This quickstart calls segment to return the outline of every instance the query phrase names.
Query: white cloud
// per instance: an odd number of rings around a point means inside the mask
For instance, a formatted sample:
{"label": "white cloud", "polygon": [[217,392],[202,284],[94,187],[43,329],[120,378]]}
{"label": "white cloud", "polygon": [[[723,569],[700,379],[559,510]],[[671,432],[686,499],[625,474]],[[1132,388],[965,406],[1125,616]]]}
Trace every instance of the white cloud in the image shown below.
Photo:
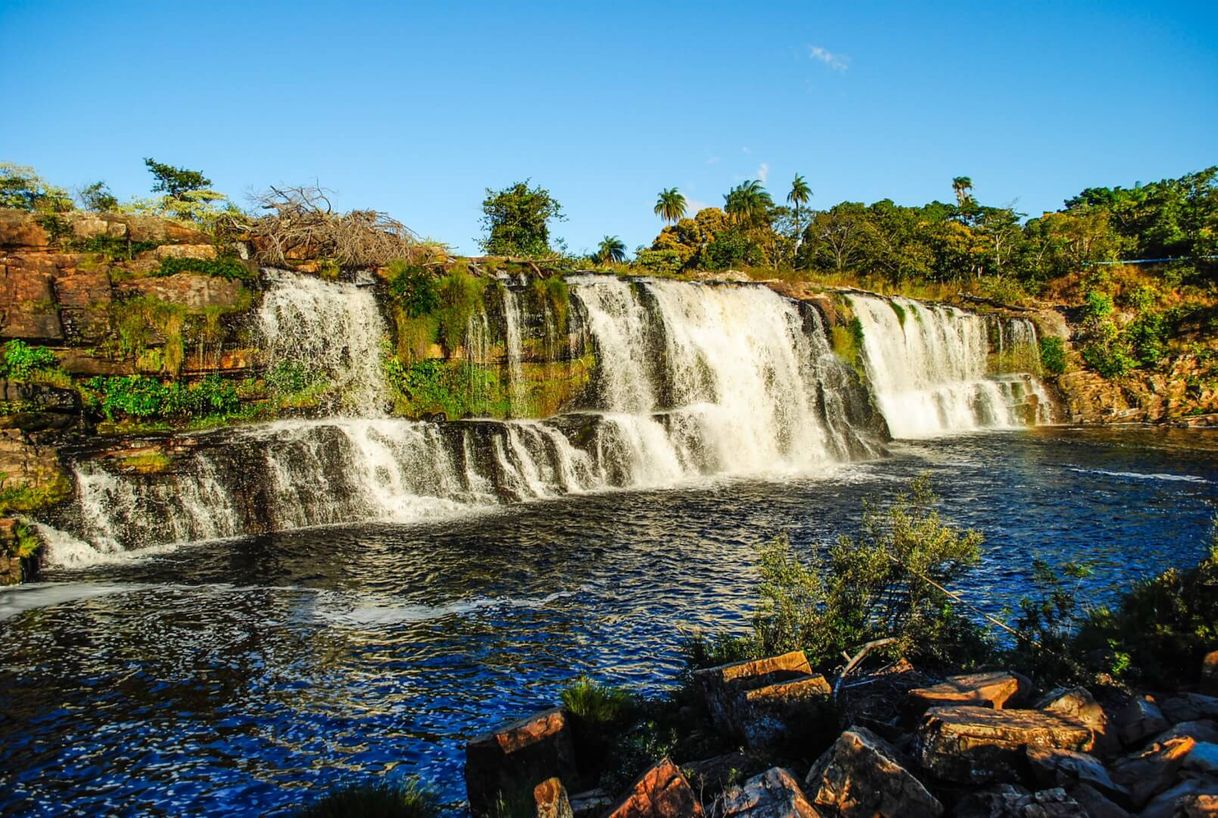
{"label": "white cloud", "polygon": [[849,67],[850,57],[832,52],[820,46],[809,46],[809,56],[813,59],[818,61],[824,64],[834,71],[844,72]]}
{"label": "white cloud", "polygon": [[695,215],[700,210],[714,206],[691,197],[687,197],[686,204],[686,211],[689,216]]}
{"label": "white cloud", "polygon": [[768,163],[762,162],[758,168],[756,174],[756,178],[763,184],[767,183],[768,179],[769,171]]}

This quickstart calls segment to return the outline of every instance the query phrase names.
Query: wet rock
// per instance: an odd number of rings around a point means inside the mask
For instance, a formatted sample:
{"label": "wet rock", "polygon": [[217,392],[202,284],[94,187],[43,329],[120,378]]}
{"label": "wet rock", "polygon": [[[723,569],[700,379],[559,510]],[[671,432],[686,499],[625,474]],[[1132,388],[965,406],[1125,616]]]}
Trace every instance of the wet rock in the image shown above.
{"label": "wet rock", "polygon": [[794,776],[786,769],[775,767],[750,779],[741,787],[733,788],[724,794],[719,814],[724,818],[820,818],[821,813],[809,802]]}
{"label": "wet rock", "polygon": [[471,813],[477,816],[489,815],[500,796],[509,804],[532,803],[534,787],[555,776],[574,781],[577,773],[569,728],[561,710],[556,708],[545,711],[470,740],[466,748],[465,778]]}
{"label": "wet rock", "polygon": [[1147,739],[1167,729],[1170,725],[1160,709],[1151,697],[1138,696],[1133,698],[1123,707],[1116,712],[1111,721],[1117,735],[1122,744],[1127,747],[1137,746]]}
{"label": "wet rock", "polygon": [[1211,816],[1218,815],[1218,780],[1186,779],[1159,794],[1147,804],[1140,814],[1141,818],[1193,818],[1193,816]]}
{"label": "wet rock", "polygon": [[963,705],[1001,709],[1009,702],[1030,691],[1031,684],[1022,675],[1006,672],[993,672],[961,675],[949,677],[942,683],[928,687],[911,690],[908,695],[909,707],[916,715],[931,707]]}
{"label": "wet rock", "polygon": [[606,814],[605,818],[695,818],[704,814],[700,803],[679,768],[668,759],[664,759],[641,776],[632,787],[628,795]]}
{"label": "wet rock", "polygon": [[1108,796],[1127,797],[1125,788],[1115,783],[1102,763],[1091,755],[1075,751],[1056,748],[1043,748],[1029,747],[1026,753],[1034,780],[1041,787],[1070,787],[1077,784],[1085,784],[1098,790]]}
{"label": "wet rock", "polygon": [[1053,713],[1033,710],[994,710],[984,706],[933,707],[925,716],[918,730],[917,745],[921,766],[937,778],[962,784],[1017,780],[1027,771],[1026,748],[1055,748],[1084,751],[1091,748],[1093,741],[1092,731],[1082,724]]}
{"label": "wet rock", "polygon": [[551,777],[537,785],[533,791],[536,810],[536,818],[575,818],[568,799],[566,791],[560,779],[556,777]]}
{"label": "wet rock", "polygon": [[1143,806],[1150,798],[1171,786],[1189,753],[1197,743],[1193,739],[1184,737],[1153,745],[1139,753],[1120,760],[1110,768],[1112,779],[1127,790],[1130,803],[1136,808]]}
{"label": "wet rock", "polygon": [[1204,695],[1197,693],[1185,693],[1164,699],[1160,704],[1160,708],[1164,716],[1173,723],[1189,722],[1201,719],[1218,719],[1218,697]]}
{"label": "wet rock", "polygon": [[812,767],[805,781],[806,789],[816,806],[831,809],[844,818],[885,817],[907,816],[913,818],[940,816],[944,811],[941,803],[897,760],[898,754],[889,744],[865,728],[857,727],[843,733]]}
{"label": "wet rock", "polygon": [[1095,735],[1094,755],[1103,757],[1120,751],[1119,742],[1110,730],[1108,717],[1103,708],[1086,688],[1076,687],[1071,689],[1057,688],[1044,696],[1035,704],[1037,708],[1080,722],[1091,729]]}
{"label": "wet rock", "polygon": [[1129,818],[1129,813],[1123,808],[1096,789],[1086,784],[1078,784],[1066,790],[1069,795],[1082,806],[1089,818]]}
{"label": "wet rock", "polygon": [[718,729],[741,740],[752,750],[768,748],[796,738],[806,740],[809,734],[818,732],[830,719],[832,709],[830,704],[831,688],[823,676],[813,672],[802,650],[759,660],[734,663],[698,671],[695,676],[701,687],[713,722]]}

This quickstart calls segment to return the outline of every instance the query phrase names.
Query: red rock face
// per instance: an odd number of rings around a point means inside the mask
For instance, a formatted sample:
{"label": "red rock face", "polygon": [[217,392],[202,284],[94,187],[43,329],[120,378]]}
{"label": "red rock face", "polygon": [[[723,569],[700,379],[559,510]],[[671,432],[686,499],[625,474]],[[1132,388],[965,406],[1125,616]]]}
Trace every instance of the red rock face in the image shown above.
{"label": "red rock face", "polygon": [[700,803],[679,768],[668,759],[664,759],[649,770],[636,782],[625,799],[607,814],[605,818],[698,818],[704,814]]}
{"label": "red rock face", "polygon": [[570,730],[561,710],[551,709],[470,740],[466,749],[465,777],[471,812],[476,816],[490,815],[500,799],[509,805],[534,807],[534,788],[553,777],[575,781],[577,774]]}
{"label": "red rock face", "polygon": [[938,685],[911,690],[909,694],[911,707],[919,711],[936,706],[966,705],[1002,709],[1009,701],[1030,690],[1030,683],[1016,674],[1004,672],[994,672],[953,676]]}
{"label": "red rock face", "polygon": [[843,733],[834,744],[816,763],[807,776],[806,787],[816,806],[832,810],[842,818],[937,818],[945,813],[942,804],[926,790],[922,783],[897,761],[895,750],[880,738],[864,728],[857,727]]}

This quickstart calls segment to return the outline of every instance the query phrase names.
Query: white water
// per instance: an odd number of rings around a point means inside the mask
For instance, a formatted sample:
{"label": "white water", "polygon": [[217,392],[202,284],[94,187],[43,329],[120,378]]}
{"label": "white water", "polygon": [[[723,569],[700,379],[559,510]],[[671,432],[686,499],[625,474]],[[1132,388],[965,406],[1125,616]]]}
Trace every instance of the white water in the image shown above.
{"label": "white water", "polygon": [[[1012,428],[1049,420],[1050,404],[1042,383],[1028,372],[987,377],[989,346],[986,321],[981,316],[946,306],[930,305],[903,298],[885,298],[850,294],[849,301],[863,329],[863,359],[873,393],[894,437],[913,438],[989,428]],[[1016,321],[1012,333],[997,332],[999,340],[1009,333],[1012,344],[1036,345],[1035,330],[1029,321]]]}
{"label": "white water", "polygon": [[328,282],[316,277],[281,271],[267,270],[266,276],[269,286],[258,313],[258,330],[269,357],[268,368],[290,363],[327,377],[333,386],[335,408],[339,413],[354,416],[382,416],[387,406],[387,394],[381,360],[386,327],[371,289],[348,283]]}
{"label": "white water", "polygon": [[523,377],[521,328],[522,320],[519,299],[509,286],[502,286],[505,321],[505,334],[506,354],[508,365],[510,412],[512,416],[519,417],[527,414]]}

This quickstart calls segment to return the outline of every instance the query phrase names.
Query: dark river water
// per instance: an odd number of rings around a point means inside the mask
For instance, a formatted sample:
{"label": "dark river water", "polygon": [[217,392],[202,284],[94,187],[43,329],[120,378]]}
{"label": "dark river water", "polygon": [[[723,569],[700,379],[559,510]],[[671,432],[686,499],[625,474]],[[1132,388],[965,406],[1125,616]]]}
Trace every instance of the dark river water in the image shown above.
{"label": "dark river water", "polygon": [[0,812],[25,815],[283,815],[334,786],[375,776],[422,776],[454,807],[462,800],[462,742],[475,733],[553,702],[562,687],[581,673],[653,693],[671,684],[679,668],[682,629],[740,629],[755,602],[755,544],[782,532],[807,550],[857,526],[863,498],[888,496],[918,472],[930,471],[947,517],[986,534],[984,566],[966,583],[970,600],[998,612],[1026,593],[1033,558],[1091,560],[1097,568],[1086,594],[1097,601],[1169,566],[1191,564],[1203,555],[1218,492],[1218,438],[1198,432],[1057,430],[982,435],[895,445],[892,459],[842,468],[821,477],[770,482],[724,482],[670,491],[609,493],[510,507],[459,521],[421,526],[354,525],[179,547],[138,561],[49,575],[47,583],[0,591]]}

